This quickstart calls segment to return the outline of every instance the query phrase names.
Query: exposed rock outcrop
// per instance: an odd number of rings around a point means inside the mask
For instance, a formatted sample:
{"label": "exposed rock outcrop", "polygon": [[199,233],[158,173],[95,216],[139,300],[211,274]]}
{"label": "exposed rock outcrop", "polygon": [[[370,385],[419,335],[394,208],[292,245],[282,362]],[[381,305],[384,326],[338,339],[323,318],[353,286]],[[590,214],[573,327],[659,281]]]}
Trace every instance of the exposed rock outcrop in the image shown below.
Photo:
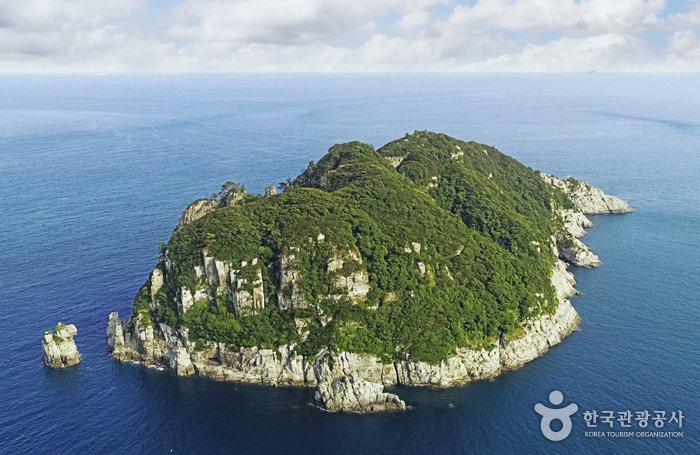
{"label": "exposed rock outcrop", "polygon": [[265,192],[264,194],[265,196],[269,196],[276,195],[277,193],[277,191],[275,187],[274,186],[270,186],[265,188]]}
{"label": "exposed rock outcrop", "polygon": [[[242,262],[239,270],[230,270],[230,280],[229,295],[237,311],[242,312],[253,312],[257,309],[265,308],[265,297],[264,293],[262,271],[258,263],[257,258],[254,258],[249,265],[246,261]],[[251,278],[246,278],[247,273]]]}
{"label": "exposed rock outcrop", "polygon": [[391,156],[385,157],[386,160],[390,162],[391,165],[395,168],[397,168],[403,161],[408,155],[403,155],[405,156]]}
{"label": "exposed rock outcrop", "polygon": [[580,211],[569,209],[560,209],[558,212],[564,223],[564,227],[574,238],[580,238],[586,235],[584,228],[588,228],[593,226],[593,223]]}
{"label": "exposed rock outcrop", "polygon": [[584,267],[598,267],[601,263],[599,257],[591,252],[589,248],[578,239],[586,234],[584,228],[592,227],[593,223],[586,217],[584,213],[625,213],[634,211],[627,203],[613,196],[605,195],[602,191],[587,184],[571,178],[562,180],[547,174],[541,173],[541,177],[549,184],[564,191],[570,198],[576,207],[575,209],[558,209],[558,213],[564,224],[563,229],[556,234],[558,248],[557,253],[559,258],[571,264]]}
{"label": "exposed rock outcrop", "polygon": [[328,261],[327,270],[329,273],[338,272],[334,280],[336,286],[347,291],[347,296],[356,303],[363,299],[367,295],[370,290],[369,275],[365,269],[357,270],[345,275],[340,273],[347,261],[355,262],[360,267],[362,264],[362,259],[357,251],[347,251],[343,256],[336,250],[335,253]]}
{"label": "exposed rock outcrop", "polygon": [[209,199],[199,199],[188,206],[184,211],[179,221],[178,228],[179,229],[213,211],[218,207],[218,203],[216,201]]}
{"label": "exposed rock outcrop", "polygon": [[232,206],[236,205],[244,199],[246,193],[244,189],[235,189],[228,192],[222,199],[222,205],[226,207]]}
{"label": "exposed rock outcrop", "polygon": [[606,195],[603,191],[584,182],[568,177],[566,181],[545,173],[540,173],[541,178],[547,183],[564,191],[579,210],[585,214],[618,213],[627,213],[635,211],[626,202],[614,196]]}
{"label": "exposed rock outcrop", "polygon": [[571,264],[583,267],[596,267],[600,265],[601,261],[598,256],[592,253],[587,246],[577,239],[571,239],[572,247],[560,247],[558,257]]}
{"label": "exposed rock outcrop", "polygon": [[217,380],[272,385],[316,386],[316,380],[312,366],[300,355],[295,352],[293,346],[281,346],[278,350],[251,348],[229,349],[224,343],[208,342],[190,342],[186,329],[181,329],[178,334],[165,324],[160,324],[161,330],[159,334],[152,327],[137,323],[130,326],[121,321],[117,312],[109,314],[107,333],[107,343],[113,359],[123,361],[137,361],[142,363],[162,366],[178,376],[187,376],[195,374]]}
{"label": "exposed rock outcrop", "polygon": [[314,399],[319,407],[330,412],[353,412],[358,413],[405,410],[407,404],[396,395],[383,392],[384,386],[378,383],[368,382],[351,374],[346,376],[342,376],[330,381],[326,381],[319,383]]}
{"label": "exposed rock outcrop", "polygon": [[370,356],[358,356],[344,352],[339,355],[326,351],[317,358],[314,370],[318,384],[317,390],[314,397],[316,405],[330,412],[354,412],[358,413],[400,410],[405,410],[406,406],[404,401],[394,394],[384,392],[383,376],[387,373],[393,373],[391,365],[383,365]]}
{"label": "exposed rock outcrop", "polygon": [[289,247],[287,251],[280,254],[279,264],[280,270],[279,275],[280,291],[278,295],[279,308],[282,310],[289,308],[304,308],[308,307],[308,303],[303,297],[298,289],[297,283],[300,277],[296,267],[299,261],[297,257],[299,249],[296,247]]}
{"label": "exposed rock outcrop", "polygon": [[72,324],[66,325],[58,323],[55,330],[45,332],[43,344],[43,360],[45,364],[53,368],[58,368],[75,365],[81,361],[81,357],[74,340],[74,336],[78,334],[76,326]]}

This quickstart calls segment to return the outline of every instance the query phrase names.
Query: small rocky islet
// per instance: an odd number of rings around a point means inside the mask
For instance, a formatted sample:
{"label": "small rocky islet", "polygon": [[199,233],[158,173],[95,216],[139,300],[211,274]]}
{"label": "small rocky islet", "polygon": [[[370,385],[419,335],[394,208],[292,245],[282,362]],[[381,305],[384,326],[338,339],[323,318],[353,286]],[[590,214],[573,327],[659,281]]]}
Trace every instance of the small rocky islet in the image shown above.
{"label": "small rocky islet", "polygon": [[76,326],[72,324],[66,325],[59,322],[54,330],[47,331],[44,335],[43,346],[43,360],[45,364],[53,368],[59,368],[71,366],[78,364],[81,360],[81,355],[78,350],[74,338],[78,332]]}
{"label": "small rocky islet", "polygon": [[574,178],[562,179],[531,169],[485,144],[460,141],[440,133],[415,132],[377,149],[359,142],[334,145],[318,163],[313,162],[297,177],[280,184],[281,194],[269,186],[263,195],[247,194],[243,185],[227,182],[213,198],[196,200],[184,212],[168,244],[161,244],[158,264],[137,293],[131,317],[123,321],[115,311],[108,316],[107,341],[113,359],[160,366],[179,376],[197,375],[217,380],[283,386],[315,386],[315,406],[331,412],[371,412],[407,409],[404,401],[384,388],[396,385],[449,387],[495,376],[536,358],[577,328],[580,318],[567,298],[577,294],[567,264],[596,268],[601,262],[579,239],[592,224],[585,214],[633,212],[625,202]]}

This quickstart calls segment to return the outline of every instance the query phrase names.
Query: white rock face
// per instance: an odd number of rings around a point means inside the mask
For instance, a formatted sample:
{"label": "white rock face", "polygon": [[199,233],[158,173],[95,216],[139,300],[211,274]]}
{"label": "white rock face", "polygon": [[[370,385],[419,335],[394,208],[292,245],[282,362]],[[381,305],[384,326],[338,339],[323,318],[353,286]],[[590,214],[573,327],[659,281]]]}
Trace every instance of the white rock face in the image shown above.
{"label": "white rock face", "polygon": [[336,279],[336,284],[338,287],[346,289],[349,297],[355,302],[357,302],[364,298],[370,290],[369,277],[367,271],[357,271],[348,276],[341,276]]}
{"label": "white rock face", "polygon": [[189,376],[195,374],[195,369],[188,351],[180,340],[175,340],[174,346],[169,349],[167,358],[170,369],[178,376]]}
{"label": "white rock face", "polygon": [[[123,328],[118,312],[113,312],[109,315],[107,331],[107,341],[108,347],[112,352],[112,357],[115,358],[115,352],[119,353],[125,348],[125,340],[123,332]],[[122,360],[117,353],[117,359]]]}
{"label": "white rock face", "polygon": [[525,326],[525,335],[515,340],[509,340],[503,336],[500,343],[500,361],[504,368],[510,369],[517,368],[530,361],[547,351],[550,347],[558,343],[567,335],[577,328],[580,318],[568,300],[563,300],[559,305],[554,315],[544,315],[527,322]]}
{"label": "white rock face", "polygon": [[209,297],[206,289],[200,289],[196,290],[194,296],[189,289],[183,287],[180,291],[180,299],[178,303],[178,309],[181,315],[186,314],[187,310],[196,302],[204,299],[208,299]]}
{"label": "white rock face", "polygon": [[150,290],[151,300],[151,309],[156,309],[156,295],[158,291],[162,288],[163,284],[163,272],[157,268],[152,271],[150,278],[151,286]]}
{"label": "white rock face", "polygon": [[559,209],[558,213],[562,218],[564,222],[564,226],[576,239],[586,235],[584,228],[588,228],[593,226],[593,224],[582,212],[571,209]]}
{"label": "white rock face", "polygon": [[185,209],[179,221],[178,228],[179,229],[192,222],[215,210],[218,206],[216,201],[208,199],[199,199]]}
{"label": "white rock face", "polygon": [[[231,270],[230,275],[231,285],[229,289],[229,294],[235,308],[240,312],[252,310],[265,307],[265,300],[263,284],[262,270],[258,267],[254,272],[255,279],[252,281],[252,290],[248,290],[251,286],[248,286],[248,279],[241,276],[241,270]],[[245,261],[241,265],[241,269],[244,267],[254,267],[258,264],[257,259],[254,259],[249,266]]]}
{"label": "white rock face", "polygon": [[[300,250],[296,247],[290,247],[287,252],[280,253],[280,258],[279,289],[281,290],[278,294],[279,309],[284,310],[291,307],[296,308],[306,308],[309,304],[300,293],[296,284],[300,278],[299,274],[295,269],[298,259],[295,253]],[[291,290],[291,296],[286,296],[285,293],[290,292],[284,290]]]}
{"label": "white rock face", "polygon": [[406,410],[406,403],[396,395],[384,392],[384,385],[370,382],[352,375],[338,377],[331,381],[326,381],[319,383],[315,396],[315,402],[321,408],[331,412],[346,412],[361,413],[391,411],[401,411]]}
{"label": "white rock face", "polygon": [[560,248],[559,253],[559,257],[572,264],[583,267],[598,267],[601,263],[599,257],[590,251],[587,246],[577,239],[573,239],[573,248]]}
{"label": "white rock face", "polygon": [[557,294],[557,296],[560,302],[567,298],[578,294],[578,291],[573,287],[575,283],[574,275],[566,270],[566,264],[560,260],[558,260],[553,269],[551,280]]}
{"label": "white rock face", "polygon": [[318,406],[330,412],[354,412],[358,413],[400,410],[406,410],[406,404],[395,395],[384,392],[383,382],[374,382],[365,378],[369,376],[379,381],[383,379],[376,374],[381,373],[386,367],[393,368],[379,364],[367,357],[362,357],[342,352],[339,356],[325,350],[319,357],[314,367],[315,374],[318,386],[315,396],[315,401]]}
{"label": "white rock face", "polygon": [[237,191],[233,190],[224,196],[222,202],[225,207],[234,206],[238,204],[238,202],[242,201],[246,193],[245,191]]}
{"label": "white rock face", "polygon": [[144,323],[141,315],[134,322],[132,326],[121,323],[118,312],[112,312],[109,316],[107,331],[107,343],[113,359],[123,361],[135,360],[146,364],[163,365],[169,365],[167,358],[168,350],[170,346],[166,345],[166,340],[156,337],[153,326]]}
{"label": "white rock face", "polygon": [[44,352],[43,356],[43,360],[45,364],[53,368],[59,368],[78,364],[81,360],[81,356],[73,338],[78,332],[74,324],[66,325],[59,323],[54,331],[47,331],[44,336],[43,347]]}
{"label": "white rock face", "polygon": [[560,247],[558,251],[558,257],[574,265],[585,267],[598,267],[601,263],[600,258],[591,252],[589,248],[578,239],[586,234],[584,228],[591,227],[594,225],[583,213],[622,213],[635,211],[624,202],[612,196],[604,195],[602,191],[587,184],[574,179],[564,180],[542,173],[542,178],[549,184],[566,192],[577,207],[576,209],[559,209],[558,213],[564,221],[564,231],[557,234],[560,239],[570,239],[571,247]]}
{"label": "white rock face", "polygon": [[[367,293],[370,291],[369,276],[367,270],[359,270],[346,275],[339,275],[335,277],[334,284],[339,288],[346,290],[348,296],[353,302],[357,303],[366,297]],[[329,273],[335,272],[342,269],[346,260],[353,260],[362,265],[362,259],[357,251],[346,251],[343,255],[336,251],[329,259],[327,269]],[[334,296],[334,298],[340,298],[340,296]]]}
{"label": "white rock face", "polygon": [[627,213],[635,211],[626,202],[614,196],[604,194],[603,191],[588,184],[571,178],[563,180],[545,173],[540,173],[541,178],[547,183],[564,191],[579,210],[585,214],[616,213]]}
{"label": "white rock face", "polygon": [[[227,277],[229,273],[229,265],[213,257],[209,256],[207,250],[202,250],[202,259],[204,271],[207,279],[207,283],[211,286],[216,286],[216,295],[221,295],[226,293],[227,289]],[[214,298],[215,296],[211,294],[210,298]]]}
{"label": "white rock face", "polygon": [[229,350],[223,343],[207,342],[204,349],[191,346],[190,351],[194,366],[198,375],[221,381],[229,381],[258,384],[275,385],[315,386],[316,382],[312,368],[301,355],[296,354],[293,348],[285,345],[276,350],[252,348],[241,348],[236,351]]}
{"label": "white rock face", "polygon": [[264,194],[265,196],[269,196],[276,195],[277,193],[277,191],[275,187],[274,186],[270,186],[265,188],[265,192]]}
{"label": "white rock face", "polygon": [[408,360],[395,363],[398,383],[407,385],[420,386],[443,387],[462,385],[472,380],[489,378],[497,375],[501,372],[501,367],[498,346],[490,350],[475,351],[468,349],[458,349],[456,356],[450,357],[438,365],[432,365],[422,362],[415,362]]}
{"label": "white rock face", "polygon": [[394,168],[397,168],[403,161],[408,155],[408,154],[403,156],[385,157],[390,163]]}

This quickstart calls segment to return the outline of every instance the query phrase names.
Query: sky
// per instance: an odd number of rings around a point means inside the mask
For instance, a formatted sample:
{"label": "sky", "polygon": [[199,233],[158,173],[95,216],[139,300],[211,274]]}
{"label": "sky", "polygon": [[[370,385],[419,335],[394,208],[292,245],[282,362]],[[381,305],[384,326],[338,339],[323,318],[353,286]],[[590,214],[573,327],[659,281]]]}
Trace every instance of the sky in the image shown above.
{"label": "sky", "polygon": [[0,0],[0,73],[203,72],[601,72],[691,72],[700,71],[700,0],[289,0]]}

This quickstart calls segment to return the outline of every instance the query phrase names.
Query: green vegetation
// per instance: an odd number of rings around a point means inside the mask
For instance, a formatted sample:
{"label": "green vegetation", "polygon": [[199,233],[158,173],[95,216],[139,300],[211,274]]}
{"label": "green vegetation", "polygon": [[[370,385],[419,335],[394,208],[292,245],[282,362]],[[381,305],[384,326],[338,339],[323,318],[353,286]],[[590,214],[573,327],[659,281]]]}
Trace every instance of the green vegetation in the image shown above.
{"label": "green vegetation", "polygon": [[[456,347],[489,347],[498,336],[519,337],[523,319],[556,310],[556,297],[548,277],[556,259],[549,245],[557,220],[552,217],[552,206],[573,207],[567,196],[543,183],[538,173],[489,146],[456,140],[442,134],[416,132],[377,150],[358,141],[334,146],[316,165],[312,162],[300,176],[283,184],[284,193],[269,197],[246,197],[241,205],[222,207],[175,232],[164,249],[171,264],[155,310],[150,309],[150,285],[147,281],[135,298],[134,315],[175,326],[186,325],[193,339],[211,340],[234,346],[273,348],[293,342],[300,353],[313,358],[323,348],[369,353],[387,360],[404,358],[407,352],[412,359],[436,363],[454,353]],[[198,301],[180,318],[175,302],[180,288],[194,292],[208,288],[203,275],[198,278],[194,268],[202,265],[202,252],[237,267],[244,261],[250,264],[238,271],[247,283],[243,289],[251,293],[258,266],[262,273],[266,308],[239,314],[228,296]],[[336,280],[359,270],[369,275],[370,292],[360,302],[353,302]],[[295,257],[294,270],[299,277],[293,288],[279,289],[280,256]],[[309,305],[305,308],[278,309],[278,293],[289,299],[296,291]],[[307,322],[308,337],[303,342],[297,331],[294,319]],[[342,269],[328,272],[329,260],[342,257]],[[405,157],[396,170],[385,157]],[[230,181],[222,187],[221,197],[229,192]]]}

